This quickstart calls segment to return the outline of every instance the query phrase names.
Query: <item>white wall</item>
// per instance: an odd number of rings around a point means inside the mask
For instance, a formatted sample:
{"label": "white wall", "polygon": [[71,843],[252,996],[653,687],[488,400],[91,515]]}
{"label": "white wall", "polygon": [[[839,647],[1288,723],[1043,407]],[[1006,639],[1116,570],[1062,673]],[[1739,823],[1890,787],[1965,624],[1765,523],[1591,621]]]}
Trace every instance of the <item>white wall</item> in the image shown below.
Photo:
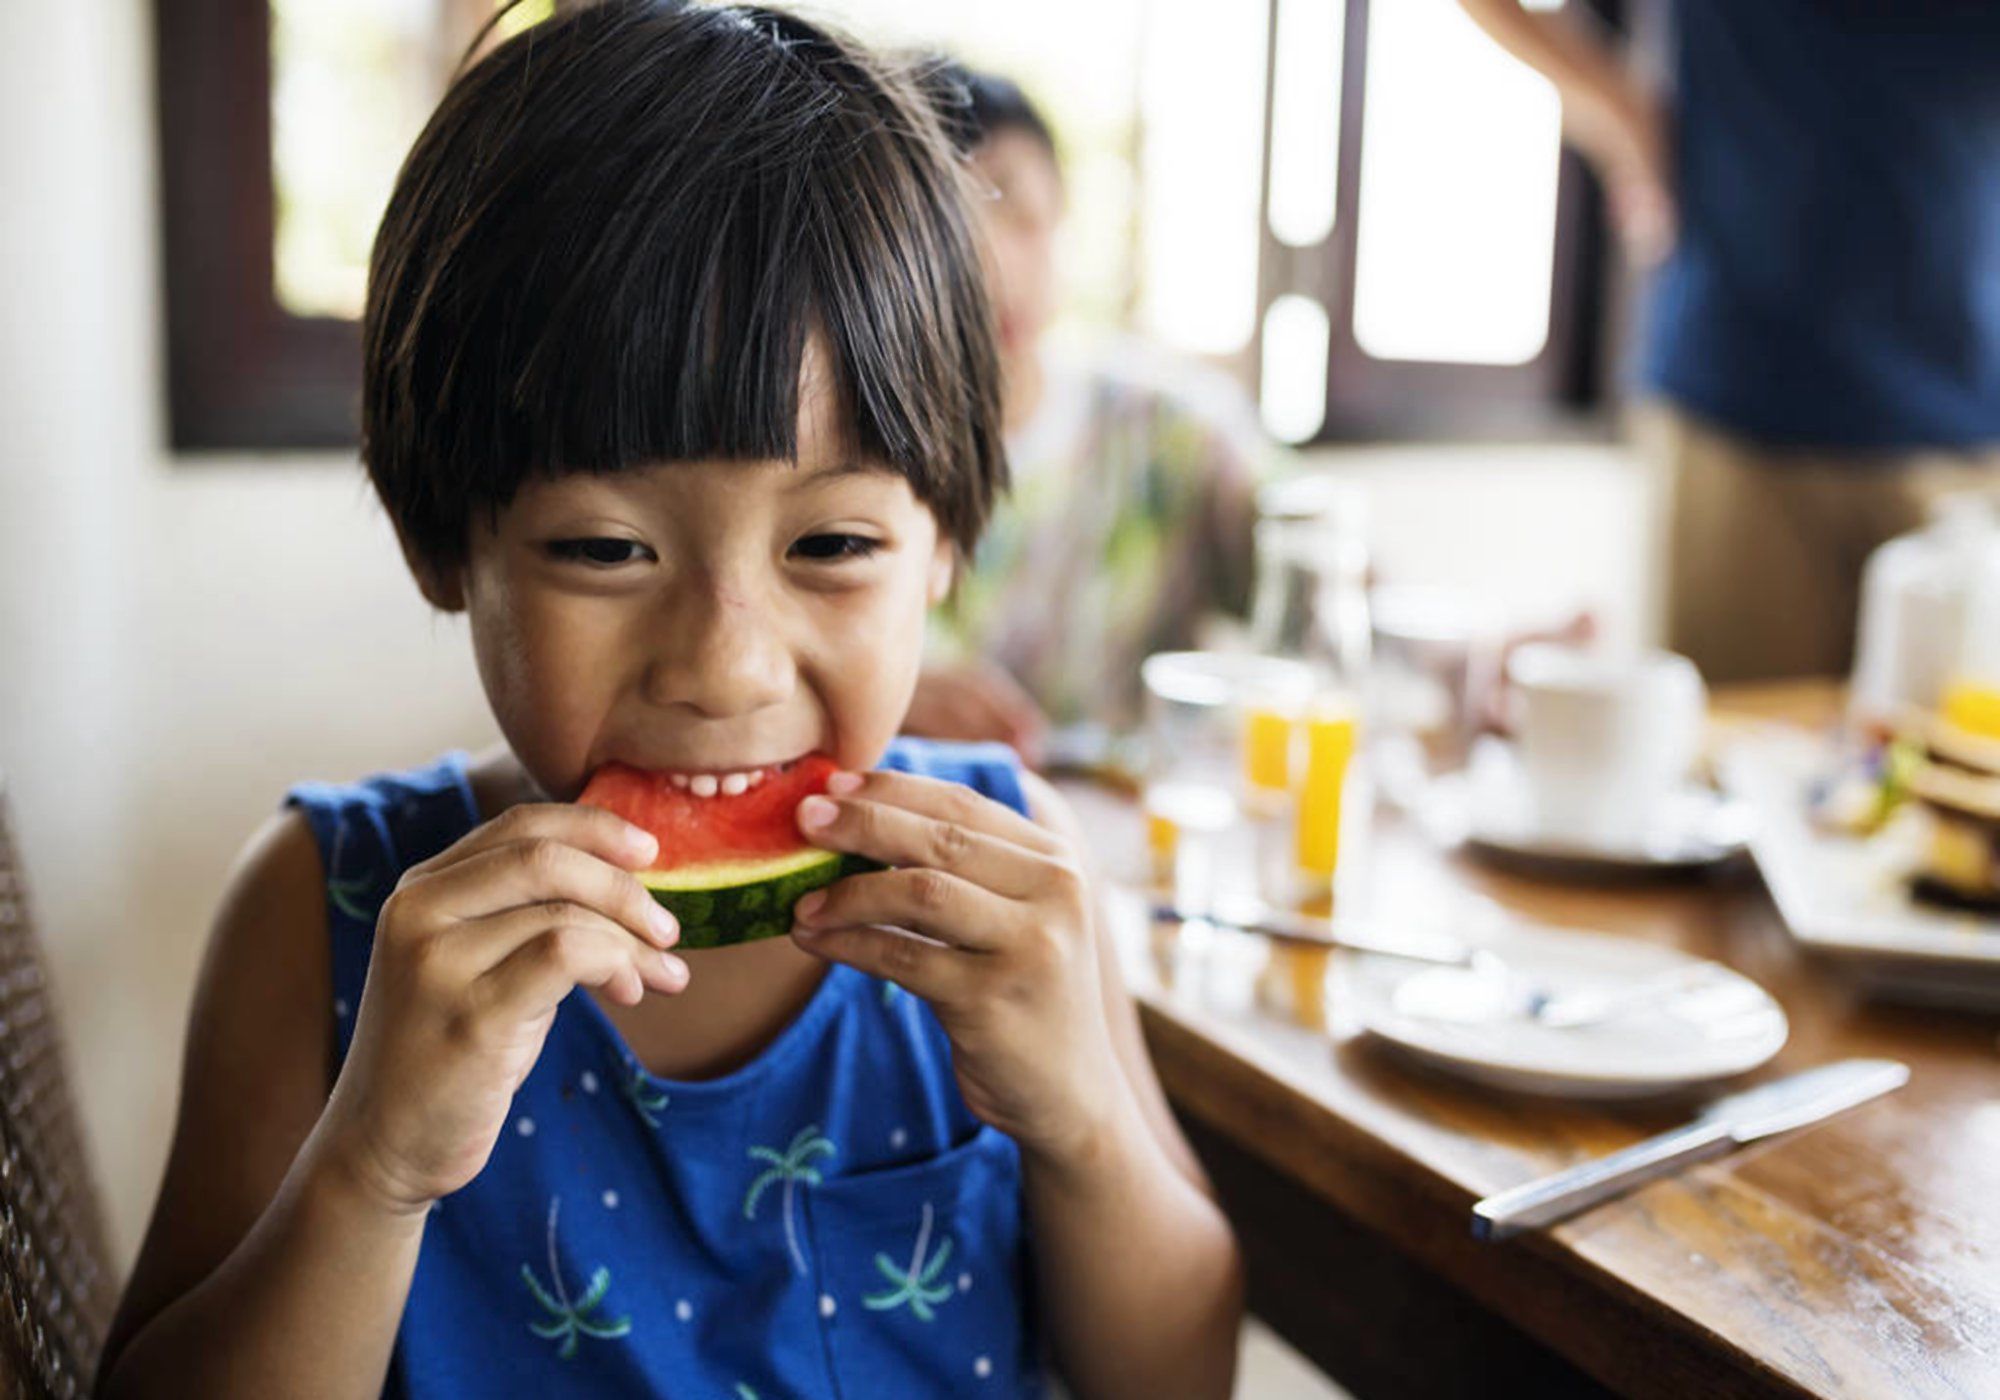
{"label": "white wall", "polygon": [[[352,461],[175,462],[162,450],[148,13],[144,0],[0,4],[0,421],[0,770],[7,773],[121,1262],[136,1248],[166,1148],[189,988],[212,903],[234,851],[295,778],[353,776],[491,737],[459,624],[432,618],[416,596]],[[1347,453],[1341,459],[1375,486],[1377,549],[1397,578],[1495,585],[1524,605],[1586,594],[1606,603],[1617,627],[1643,616],[1647,588],[1646,483],[1613,454],[1585,448]]]}
{"label": "white wall", "polygon": [[1322,449],[1307,458],[1313,466],[1347,474],[1363,484],[1368,498],[1370,559],[1384,581],[1444,586],[1474,593],[1512,626],[1549,622],[1588,608],[1606,645],[1655,644],[1661,633],[1664,490],[1662,473],[1630,449],[1615,443],[1559,443],[1404,445]]}
{"label": "white wall", "polygon": [[166,1148],[189,990],[209,911],[234,851],[294,780],[419,761],[454,743],[483,744],[491,735],[459,624],[433,618],[417,597],[353,460],[316,456],[276,462],[174,462],[162,448],[148,13],[144,0],[73,0],[0,6],[0,358],[0,755],[45,937],[121,1262],[136,1248]]}

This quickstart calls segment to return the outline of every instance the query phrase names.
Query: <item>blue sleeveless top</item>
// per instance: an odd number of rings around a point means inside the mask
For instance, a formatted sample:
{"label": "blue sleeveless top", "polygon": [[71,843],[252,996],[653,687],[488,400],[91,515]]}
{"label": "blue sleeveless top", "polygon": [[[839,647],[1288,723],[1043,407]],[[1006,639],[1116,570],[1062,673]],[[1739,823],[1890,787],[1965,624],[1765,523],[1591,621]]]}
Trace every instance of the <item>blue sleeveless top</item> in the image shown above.
{"label": "blue sleeveless top", "polygon": [[[675,1082],[647,1072],[598,1005],[580,988],[564,1000],[485,1169],[469,1185],[433,1206],[395,1346],[386,1394],[409,1397],[542,1394],[663,1395],[744,1400],[805,1396],[1042,1395],[1016,1145],[966,1108],[951,1072],[949,1043],[926,1004],[895,986],[834,963],[801,1014],[753,1061],[717,1079]],[[344,785],[302,783],[288,797],[308,818],[326,867],[338,1062],[349,1049],[379,906],[405,869],[450,845],[479,822],[463,752],[424,767]],[[1026,809],[1014,756],[1002,746],[896,741],[881,766],[959,781],[1020,811]]]}

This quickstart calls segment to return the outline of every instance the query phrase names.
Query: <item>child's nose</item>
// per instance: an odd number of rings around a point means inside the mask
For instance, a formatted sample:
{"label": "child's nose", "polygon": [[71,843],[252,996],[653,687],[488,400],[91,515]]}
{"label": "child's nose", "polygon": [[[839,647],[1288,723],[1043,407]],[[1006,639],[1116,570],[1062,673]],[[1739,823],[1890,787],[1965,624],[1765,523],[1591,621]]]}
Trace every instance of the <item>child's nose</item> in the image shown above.
{"label": "child's nose", "polygon": [[789,645],[766,609],[718,590],[675,610],[680,615],[658,631],[646,678],[646,698],[661,706],[686,705],[712,717],[748,713],[781,701],[790,694],[797,674]]}

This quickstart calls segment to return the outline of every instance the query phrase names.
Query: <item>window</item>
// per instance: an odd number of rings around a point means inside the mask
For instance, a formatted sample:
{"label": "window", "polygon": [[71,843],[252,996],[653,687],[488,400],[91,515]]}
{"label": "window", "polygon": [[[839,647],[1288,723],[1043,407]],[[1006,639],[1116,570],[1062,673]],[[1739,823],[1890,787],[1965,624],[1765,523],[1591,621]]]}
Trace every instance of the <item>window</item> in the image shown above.
{"label": "window", "polygon": [[157,0],[155,9],[170,438],[175,450],[339,448],[356,442],[359,358],[358,315],[369,243],[394,174],[466,44],[493,10],[492,0],[270,0]]}
{"label": "window", "polygon": [[[1552,87],[1485,37],[1452,0],[1272,0],[1273,34],[1260,288],[1259,398],[1267,428],[1285,440],[1547,433],[1591,425],[1597,395],[1604,242],[1587,172],[1561,145],[1559,103]],[[1316,416],[1298,383],[1315,373],[1325,378]]]}
{"label": "window", "polygon": [[912,0],[851,0],[843,8],[868,35],[932,39],[1020,80],[1044,103],[1063,138],[1074,205],[1067,237],[1091,244],[1069,269],[1071,320],[1115,321],[1231,371],[1257,395],[1268,429],[1284,440],[1533,433],[1595,428],[1605,260],[1589,175],[1561,146],[1559,105],[1550,85],[1499,49],[1449,0],[1277,0],[1216,6],[1211,0],[1128,0],[1081,7],[1068,0],[963,0],[948,9]]}
{"label": "window", "polygon": [[[1451,0],[955,0],[820,0],[817,9],[878,43],[939,46],[1022,81],[1047,112],[1063,144],[1071,209],[1064,250],[1065,319],[1073,326],[1132,328],[1233,371],[1260,400],[1268,428],[1287,441],[1548,430],[1583,416],[1596,402],[1604,262],[1595,203],[1581,164],[1561,151],[1555,94],[1478,32]],[[369,243],[401,159],[495,0],[156,0],[170,416],[175,449],[351,447],[355,439],[361,306]],[[508,15],[505,33],[546,17],[556,0],[534,0]]]}

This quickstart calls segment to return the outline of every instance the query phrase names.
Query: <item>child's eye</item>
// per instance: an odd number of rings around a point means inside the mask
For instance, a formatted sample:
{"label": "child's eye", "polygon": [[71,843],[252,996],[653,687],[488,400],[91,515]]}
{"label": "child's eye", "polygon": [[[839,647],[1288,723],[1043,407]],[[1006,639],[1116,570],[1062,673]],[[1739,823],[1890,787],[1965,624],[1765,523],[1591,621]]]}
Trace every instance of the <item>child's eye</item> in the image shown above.
{"label": "child's eye", "polygon": [[637,541],[613,537],[550,540],[546,547],[552,557],[567,562],[579,562],[598,567],[611,567],[641,561],[651,553],[646,546]]}
{"label": "child's eye", "polygon": [[870,537],[841,533],[825,533],[804,537],[792,546],[793,554],[817,562],[837,562],[868,557],[881,548],[882,542]]}

